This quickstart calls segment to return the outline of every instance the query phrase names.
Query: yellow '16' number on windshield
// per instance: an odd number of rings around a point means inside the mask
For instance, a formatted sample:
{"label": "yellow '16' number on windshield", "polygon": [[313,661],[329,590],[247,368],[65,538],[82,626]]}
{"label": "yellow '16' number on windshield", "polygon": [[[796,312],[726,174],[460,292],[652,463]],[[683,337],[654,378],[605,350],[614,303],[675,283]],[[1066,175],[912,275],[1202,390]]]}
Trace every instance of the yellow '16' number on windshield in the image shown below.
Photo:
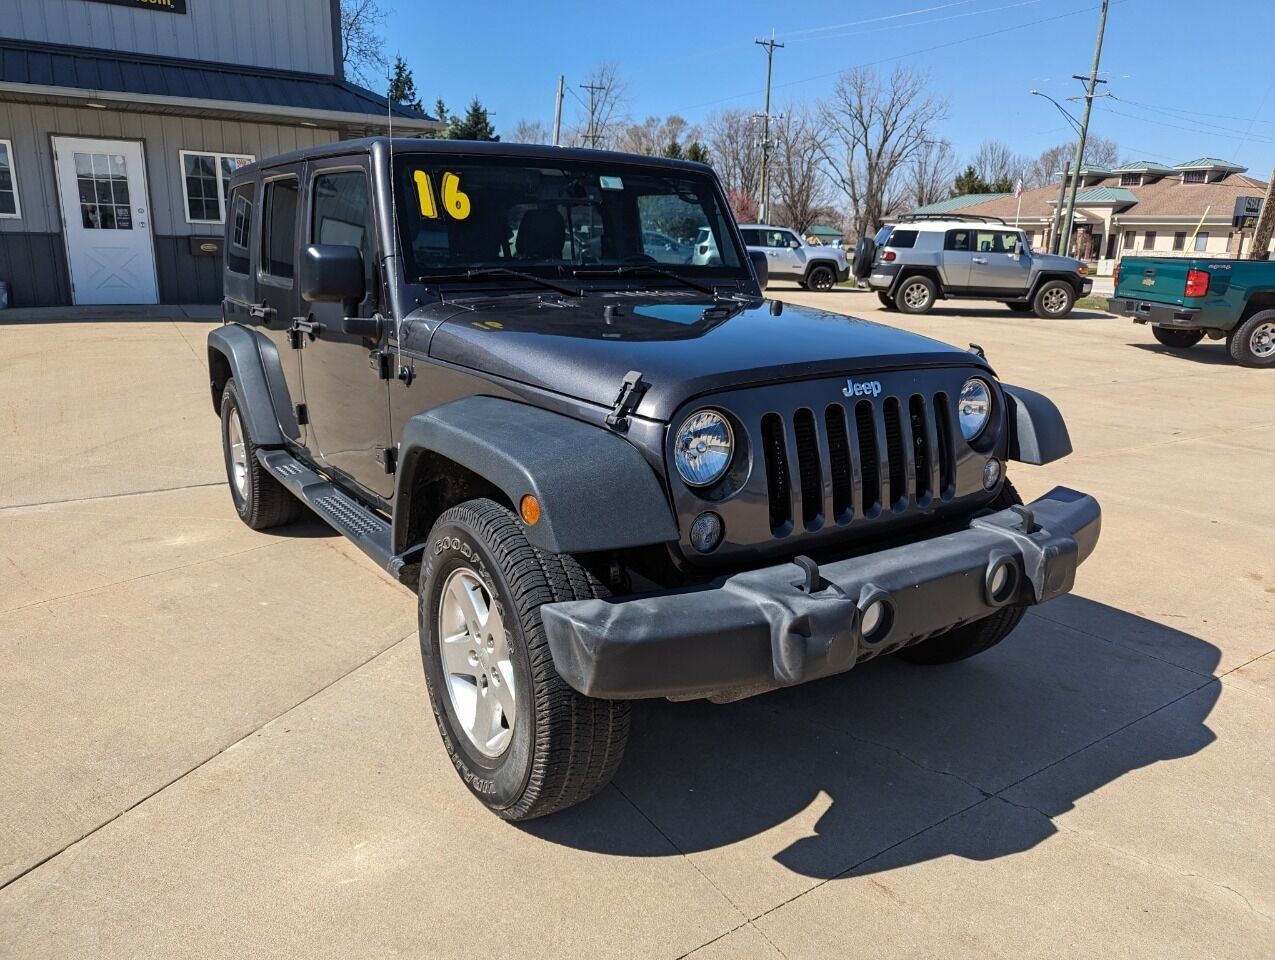
{"label": "yellow '16' number on windshield", "polygon": [[[466,220],[470,214],[471,205],[469,196],[460,189],[460,179],[457,174],[446,172],[441,177],[442,206],[451,218],[457,220]],[[430,175],[424,171],[416,170],[413,174],[413,180],[416,190],[421,215],[428,219],[437,219],[440,215]]]}

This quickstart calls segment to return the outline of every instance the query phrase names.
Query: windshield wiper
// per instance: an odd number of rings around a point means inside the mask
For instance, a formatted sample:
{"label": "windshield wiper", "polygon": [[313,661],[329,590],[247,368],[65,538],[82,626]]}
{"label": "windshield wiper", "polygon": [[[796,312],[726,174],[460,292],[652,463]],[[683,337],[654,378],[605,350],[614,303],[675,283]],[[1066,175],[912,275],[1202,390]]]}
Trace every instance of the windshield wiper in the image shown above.
{"label": "windshield wiper", "polygon": [[458,274],[436,275],[422,277],[424,283],[441,282],[450,282],[498,277],[509,277],[524,280],[551,289],[569,296],[578,297],[582,295],[580,290],[527,272],[501,267],[474,268]]}
{"label": "windshield wiper", "polygon": [[715,288],[691,279],[673,271],[649,264],[635,264],[604,268],[578,268],[571,271],[574,277],[620,277],[640,275],[657,275],[671,278],[687,286],[717,298],[718,294]]}

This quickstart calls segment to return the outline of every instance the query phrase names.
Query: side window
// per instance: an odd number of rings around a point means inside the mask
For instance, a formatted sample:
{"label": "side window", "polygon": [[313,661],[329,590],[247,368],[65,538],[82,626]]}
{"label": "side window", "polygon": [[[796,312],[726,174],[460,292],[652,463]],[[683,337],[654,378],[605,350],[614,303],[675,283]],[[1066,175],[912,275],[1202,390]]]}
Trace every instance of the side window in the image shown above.
{"label": "side window", "polygon": [[776,230],[769,230],[765,232],[765,245],[772,248],[780,248],[787,247],[788,243],[784,231]]}
{"label": "side window", "polygon": [[230,196],[225,238],[226,262],[228,269],[240,274],[248,274],[250,267],[250,241],[252,217],[255,198],[255,183],[249,182],[236,186]]}
{"label": "side window", "polygon": [[982,253],[988,252],[997,253],[1012,253],[1021,236],[1017,231],[981,231],[976,234],[976,251]]}
{"label": "side window", "polygon": [[944,247],[945,251],[967,252],[971,251],[971,232],[967,230],[949,230],[946,234]]}
{"label": "side window", "polygon": [[264,186],[260,261],[262,273],[272,277],[291,281],[294,275],[296,250],[296,217],[298,205],[298,182],[295,176],[268,181]]}
{"label": "side window", "polygon": [[896,228],[892,233],[889,238],[888,246],[898,249],[911,249],[915,247],[918,235],[918,231],[914,230],[900,229]]}
{"label": "side window", "polygon": [[790,232],[784,232],[782,235],[782,245],[790,247],[795,243],[799,246],[802,246],[800,239],[794,234]]}
{"label": "side window", "polygon": [[745,244],[753,247],[762,246],[762,242],[761,231],[754,229],[745,229],[741,231]]}
{"label": "side window", "polygon": [[313,210],[310,235],[313,242],[354,246],[361,250],[366,268],[371,268],[373,261],[373,252],[369,188],[366,176],[362,171],[342,171],[318,175],[313,182]]}

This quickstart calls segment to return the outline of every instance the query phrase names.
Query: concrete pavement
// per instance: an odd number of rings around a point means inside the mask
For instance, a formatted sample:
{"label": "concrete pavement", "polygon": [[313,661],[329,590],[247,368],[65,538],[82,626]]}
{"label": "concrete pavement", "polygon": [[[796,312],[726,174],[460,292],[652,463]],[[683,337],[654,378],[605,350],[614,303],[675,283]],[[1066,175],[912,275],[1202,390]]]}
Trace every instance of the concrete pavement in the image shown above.
{"label": "concrete pavement", "polygon": [[1269,421],[1275,378],[1224,363],[1218,344],[1169,352],[1134,325],[1090,313],[1053,323],[1014,316],[996,305],[962,305],[921,319],[881,313],[864,293],[807,294],[775,286],[773,296],[877,318],[957,343],[980,342],[1003,379],[1048,393],[1066,413],[1077,452],[1060,464],[1010,472],[1025,498],[1064,482],[1095,493],[1104,502],[1104,536],[1070,597],[1033,611],[1011,640],[971,662],[929,670],[886,659],[831,680],[731,705],[640,703],[628,755],[614,785],[589,805],[519,828],[484,813],[456,779],[432,725],[421,677],[412,597],[315,520],[266,536],[242,527],[229,505],[204,370],[204,323],[189,318],[0,324],[0,943],[12,957],[688,956],[705,957],[1268,956],[1275,937],[1275,630],[1274,520],[1260,506],[1275,466]]}

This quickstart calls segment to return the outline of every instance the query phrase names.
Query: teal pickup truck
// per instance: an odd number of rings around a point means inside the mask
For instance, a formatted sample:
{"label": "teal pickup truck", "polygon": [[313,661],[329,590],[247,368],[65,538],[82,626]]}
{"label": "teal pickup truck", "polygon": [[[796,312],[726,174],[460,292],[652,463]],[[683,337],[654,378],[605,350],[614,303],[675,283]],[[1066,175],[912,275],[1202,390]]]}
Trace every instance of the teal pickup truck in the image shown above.
{"label": "teal pickup truck", "polygon": [[1136,323],[1151,324],[1154,337],[1164,345],[1177,348],[1192,347],[1205,337],[1226,341],[1229,354],[1236,363],[1249,367],[1275,367],[1275,261],[1183,258],[1125,257],[1116,268],[1114,296],[1107,302],[1112,313],[1131,317]]}

